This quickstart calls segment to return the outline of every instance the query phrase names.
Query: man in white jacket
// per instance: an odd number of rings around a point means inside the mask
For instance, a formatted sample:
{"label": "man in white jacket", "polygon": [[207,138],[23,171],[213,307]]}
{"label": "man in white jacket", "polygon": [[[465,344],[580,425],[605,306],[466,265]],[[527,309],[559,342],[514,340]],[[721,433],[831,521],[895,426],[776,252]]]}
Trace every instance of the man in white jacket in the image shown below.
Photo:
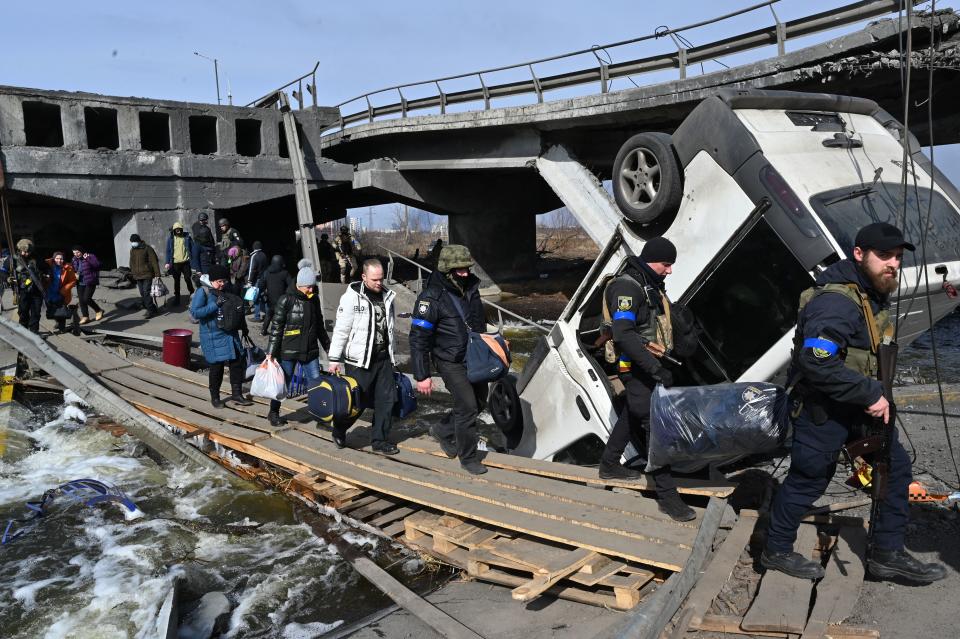
{"label": "man in white jacket", "polygon": [[[350,284],[339,301],[335,326],[328,355],[330,372],[339,373],[346,364],[346,373],[356,379],[363,393],[373,399],[374,411],[371,439],[374,452],[390,455],[398,453],[396,445],[388,441],[396,398],[396,386],[394,378],[394,293],[386,288],[383,282],[384,274],[382,265],[376,258],[363,262],[361,281]],[[334,427],[333,438],[336,445],[342,449],[346,444],[346,428]]]}

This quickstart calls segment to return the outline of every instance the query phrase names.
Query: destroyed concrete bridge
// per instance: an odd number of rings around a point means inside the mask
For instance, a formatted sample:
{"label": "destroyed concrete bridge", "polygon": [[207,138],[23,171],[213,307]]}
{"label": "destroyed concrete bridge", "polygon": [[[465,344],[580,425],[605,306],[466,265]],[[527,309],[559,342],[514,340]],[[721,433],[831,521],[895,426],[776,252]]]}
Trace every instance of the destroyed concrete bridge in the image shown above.
{"label": "destroyed concrete bridge", "polygon": [[[455,77],[476,77],[480,88],[444,94],[441,79],[378,91],[332,108],[312,106],[295,110],[316,221],[338,219],[349,208],[397,202],[450,216],[450,240],[466,243],[493,277],[531,273],[535,263],[535,215],[566,205],[597,241],[603,240],[619,214],[597,180],[608,179],[618,146],[639,131],[672,131],[699,101],[723,87],[778,89],[845,94],[872,99],[902,122],[906,32],[912,36],[910,89],[916,106],[928,100],[927,69],[951,76],[960,68],[960,17],[951,10],[897,19],[897,0],[866,0],[811,16],[765,28],[697,47],[679,46],[667,54],[544,77],[535,74],[536,61],[511,68],[529,68],[530,80],[488,86],[484,77],[503,68]],[[157,246],[174,220],[192,222],[198,209],[229,216],[235,226],[273,246],[292,246],[296,217],[290,166],[277,105],[280,90],[303,85],[302,77],[243,108],[10,88],[0,88],[0,156],[15,210],[16,232],[33,233],[40,249],[61,247],[65,233],[110,255],[101,238],[115,237],[117,263],[125,263],[127,235],[136,231]],[[924,111],[915,106],[909,126],[923,144],[960,143],[960,114],[954,109],[960,82],[936,82],[931,137]],[[776,47],[776,55],[760,61],[690,77],[693,65],[764,47]],[[788,52],[790,40],[883,17],[847,35]],[[680,79],[611,91],[612,80],[674,69]],[[532,95],[533,104],[495,108],[492,101]],[[407,100],[404,94],[435,85],[433,95]],[[590,95],[548,100],[573,87]],[[707,22],[638,39],[664,38]],[[372,106],[386,95],[399,96],[399,102]],[[547,60],[590,54],[601,60],[592,49]],[[731,15],[768,8],[764,2]],[[456,106],[473,104],[476,109],[448,112]]]}

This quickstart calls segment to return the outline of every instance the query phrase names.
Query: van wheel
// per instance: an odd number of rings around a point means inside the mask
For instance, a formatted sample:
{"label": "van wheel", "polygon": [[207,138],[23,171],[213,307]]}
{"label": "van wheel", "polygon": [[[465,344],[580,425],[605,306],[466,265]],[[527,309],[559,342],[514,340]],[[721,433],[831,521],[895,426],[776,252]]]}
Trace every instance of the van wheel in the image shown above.
{"label": "van wheel", "polygon": [[507,438],[507,445],[508,449],[516,448],[520,441],[522,434],[522,415],[519,398],[513,378],[507,377],[493,383],[490,388],[488,400],[488,409],[494,421]]}
{"label": "van wheel", "polygon": [[623,144],[617,154],[613,167],[612,181],[615,200],[620,210],[628,220],[641,224],[651,223],[662,215],[675,213],[680,206],[682,195],[682,175],[670,135],[654,132],[634,135]]}

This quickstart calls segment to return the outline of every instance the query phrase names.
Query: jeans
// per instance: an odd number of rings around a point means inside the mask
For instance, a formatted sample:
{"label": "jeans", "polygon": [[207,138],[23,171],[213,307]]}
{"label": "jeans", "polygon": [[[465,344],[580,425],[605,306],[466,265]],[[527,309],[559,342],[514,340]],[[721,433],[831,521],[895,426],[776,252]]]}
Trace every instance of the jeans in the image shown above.
{"label": "jeans", "polygon": [[102,308],[94,301],[93,297],[97,284],[91,285],[77,285],[79,307],[81,316],[84,317],[89,317],[89,308],[91,308],[96,312],[102,312]]}
{"label": "jeans", "polygon": [[392,426],[393,416],[393,410],[397,395],[397,390],[394,378],[394,368],[388,352],[383,352],[373,357],[368,368],[362,368],[350,365],[346,365],[346,374],[355,378],[365,398],[364,405],[374,407],[374,417],[372,421],[371,444],[386,443]]}
{"label": "jeans", "polygon": [[173,263],[171,266],[171,272],[173,277],[174,289],[174,297],[179,303],[180,293],[180,280],[182,275],[190,295],[194,292],[190,262],[185,262]]}
{"label": "jeans", "polygon": [[[645,381],[631,374],[619,376],[625,387],[626,403],[620,413],[604,449],[601,459],[602,463],[609,465],[618,465],[630,440],[633,439],[638,451],[646,452],[649,436],[652,389]],[[676,489],[676,483],[670,472],[669,467],[662,467],[651,473],[659,497]]]}
{"label": "jeans", "polygon": [[151,314],[156,313],[158,309],[157,308],[150,293],[151,293],[152,278],[148,279],[136,280],[139,293],[141,297],[143,308],[146,311]]}
{"label": "jeans", "polygon": [[[285,376],[285,382],[288,388],[297,362],[301,364],[301,372],[306,381],[306,387],[309,388],[319,381],[321,374],[319,358],[308,362],[299,362],[295,360],[280,360],[280,364]],[[270,412],[278,412],[281,404],[280,400],[270,400]]]}
{"label": "jeans", "polygon": [[477,461],[478,434],[476,424],[476,417],[485,404],[489,386],[485,383],[471,384],[467,377],[466,367],[463,363],[451,362],[435,359],[434,363],[449,392],[453,395],[454,407],[452,413],[437,426],[436,430],[440,437],[449,442],[455,442],[458,452],[458,457],[462,465]]}
{"label": "jeans", "polygon": [[268,303],[264,296],[260,294],[258,294],[257,298],[253,305],[253,318],[256,322],[261,320],[261,313],[266,314],[268,311]]}

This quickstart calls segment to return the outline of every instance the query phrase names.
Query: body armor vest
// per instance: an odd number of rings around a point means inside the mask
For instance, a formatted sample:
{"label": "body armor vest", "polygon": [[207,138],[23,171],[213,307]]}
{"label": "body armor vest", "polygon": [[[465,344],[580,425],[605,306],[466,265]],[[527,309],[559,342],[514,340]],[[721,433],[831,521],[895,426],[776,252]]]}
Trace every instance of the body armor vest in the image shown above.
{"label": "body armor vest", "polygon": [[[894,327],[887,309],[874,314],[867,294],[856,284],[829,283],[821,287],[811,287],[800,294],[798,316],[809,301],[822,294],[829,293],[840,294],[856,304],[863,314],[870,341],[870,350],[849,346],[840,353],[846,367],[870,378],[876,378],[878,371],[877,353],[879,344],[892,342],[894,335]],[[802,327],[798,325],[794,340],[794,358],[799,357],[803,342]]]}
{"label": "body armor vest", "polygon": [[[665,353],[669,353],[673,347],[673,336],[671,318],[670,302],[666,294],[660,290],[640,284],[650,313],[648,324],[640,332],[641,337],[649,343],[661,347]],[[616,347],[611,334],[609,339],[605,343],[605,360],[609,363],[617,362],[619,373],[629,372],[633,364],[626,354],[621,352]],[[611,277],[603,287],[602,302],[602,314],[604,325],[608,327],[613,325],[606,298],[607,287],[615,279]],[[659,296],[659,305],[655,299],[651,299],[651,293]],[[664,310],[660,312],[660,304]]]}

